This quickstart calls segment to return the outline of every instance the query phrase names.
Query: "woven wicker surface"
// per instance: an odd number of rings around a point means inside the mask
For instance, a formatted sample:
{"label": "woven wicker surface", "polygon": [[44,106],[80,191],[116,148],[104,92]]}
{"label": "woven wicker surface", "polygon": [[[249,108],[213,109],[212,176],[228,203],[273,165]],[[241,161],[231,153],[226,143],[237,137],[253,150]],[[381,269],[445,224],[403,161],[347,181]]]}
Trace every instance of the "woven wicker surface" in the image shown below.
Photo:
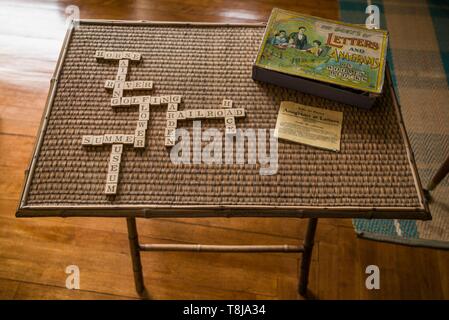
{"label": "woven wicker surface", "polygon": [[[358,208],[401,207],[416,211],[422,208],[407,155],[406,148],[387,83],[382,97],[374,109],[366,111],[313,96],[253,81],[251,77],[251,68],[264,31],[264,27],[226,26],[100,25],[84,23],[72,35],[60,75],[46,130],[24,206],[29,207],[53,207],[146,205],[153,206],[264,206],[271,207],[304,206],[327,208],[346,206]],[[270,176],[260,176],[258,164],[209,165],[203,164],[176,165],[171,162],[168,149],[164,145],[166,106],[152,107],[145,151],[139,151],[128,145],[123,151],[117,195],[112,197],[103,194],[111,145],[96,147],[82,147],[81,135],[115,133],[134,134],[139,107],[125,107],[115,110],[110,107],[111,92],[104,89],[104,81],[116,77],[117,61],[96,61],[94,54],[96,50],[142,52],[142,62],[130,64],[127,80],[153,80],[155,87],[152,92],[125,92],[125,95],[149,95],[182,94],[183,102],[178,109],[219,108],[223,99],[232,99],[235,107],[246,108],[246,118],[236,118],[237,128],[274,129],[280,102],[286,100],[344,112],[341,146],[341,152],[333,152],[284,141],[279,141],[279,168],[277,174]],[[216,127],[224,133],[223,120],[202,120],[203,131],[209,127]],[[192,130],[192,121],[181,121],[178,126]]]}

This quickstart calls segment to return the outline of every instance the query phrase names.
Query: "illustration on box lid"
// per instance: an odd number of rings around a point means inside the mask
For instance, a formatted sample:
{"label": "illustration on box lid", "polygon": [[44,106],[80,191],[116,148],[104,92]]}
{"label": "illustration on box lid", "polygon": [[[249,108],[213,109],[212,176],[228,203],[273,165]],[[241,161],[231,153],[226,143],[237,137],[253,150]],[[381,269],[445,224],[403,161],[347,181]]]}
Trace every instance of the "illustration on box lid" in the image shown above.
{"label": "illustration on box lid", "polygon": [[275,8],[272,12],[265,33],[255,64],[258,67],[274,71],[315,80],[377,94],[381,92],[384,78],[386,52],[388,33],[383,30],[372,30],[359,26],[300,14]]}

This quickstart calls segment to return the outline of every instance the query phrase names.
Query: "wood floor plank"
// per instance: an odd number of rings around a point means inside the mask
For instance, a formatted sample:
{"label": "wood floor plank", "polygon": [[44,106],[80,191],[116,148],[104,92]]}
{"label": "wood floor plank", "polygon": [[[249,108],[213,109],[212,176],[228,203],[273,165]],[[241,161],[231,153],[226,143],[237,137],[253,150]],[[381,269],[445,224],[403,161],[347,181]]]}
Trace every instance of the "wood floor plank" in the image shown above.
{"label": "wood floor plank", "polygon": [[4,167],[0,166],[0,199],[9,200],[14,200],[17,204],[22,189],[21,189],[24,181],[25,175],[25,170],[28,165],[25,161],[21,161],[22,167]]}
{"label": "wood floor plank", "polygon": [[436,257],[437,255],[436,262],[437,264],[438,262],[439,272],[439,279],[434,279],[437,281],[441,284],[442,290],[442,299],[449,299],[449,270],[448,272],[449,266],[449,255],[447,250],[437,250],[439,251],[435,251]]}
{"label": "wood floor plank", "polygon": [[[199,225],[226,229],[250,231],[252,232],[276,236],[284,238],[303,239],[307,228],[308,219],[286,218],[241,218],[237,219],[221,218],[200,219],[192,218],[190,219],[167,219],[167,220]],[[338,219],[321,219],[318,226],[320,232],[317,236],[317,238],[332,236],[336,231],[335,225],[334,221]],[[352,229],[351,221],[346,221],[346,224],[339,223],[342,226],[346,226]]]}
{"label": "wood floor plank", "polygon": [[83,290],[69,290],[66,288],[39,284],[27,282],[11,281],[17,285],[17,289],[15,290],[13,298],[20,300],[32,300],[36,299],[43,300],[126,300],[133,299],[129,297],[113,295],[94,292]]}
{"label": "wood floor plank", "polygon": [[[23,161],[19,162],[15,161],[17,157],[26,161],[25,163],[29,162],[34,145],[35,141],[35,137],[11,135],[0,134],[0,154],[2,155],[0,159],[0,167],[5,169],[13,167],[16,168],[23,169],[24,163]],[[14,152],[10,151],[14,150]]]}
{"label": "wood floor plank", "polygon": [[318,258],[319,264],[317,265],[318,271],[318,284],[316,288],[315,294],[319,297],[325,299],[338,299],[338,288],[340,275],[338,265],[339,265],[337,251],[338,253],[338,242],[331,243],[323,242],[319,242],[317,245],[319,249],[319,254]]}
{"label": "wood floor plank", "polygon": [[[39,219],[39,222],[29,219],[2,218],[0,220],[2,223],[0,230],[0,236],[7,238],[19,238],[37,244],[41,242],[51,242],[55,244],[61,243],[77,247],[112,252],[119,252],[128,253],[128,242],[126,233],[121,233],[95,230],[84,228],[78,226],[74,227],[54,219],[50,221],[46,219]],[[296,274],[296,262],[299,256],[295,253],[289,254],[260,253],[251,255],[231,254],[216,254],[214,261],[219,262],[223,259],[227,259],[231,260],[227,264],[237,267],[250,267],[254,264],[247,260],[253,260],[257,269],[272,273],[276,273],[283,274],[288,273],[294,275]],[[153,243],[157,242],[162,243],[194,243],[203,242],[211,236],[204,232],[197,232],[198,235],[189,239],[184,238],[191,241],[182,241],[174,235],[171,236],[175,239],[168,239],[162,237],[158,238],[157,235],[141,235],[141,242]],[[240,237],[240,243],[242,243],[242,239],[250,240],[252,236],[246,233],[242,233]],[[165,229],[167,233],[172,233],[176,234],[176,230],[171,230],[169,223]],[[264,260],[264,266],[262,268],[256,264]],[[155,255],[158,253],[147,253],[150,255]],[[121,222],[125,225],[125,220]],[[101,223],[100,219],[97,223]],[[259,257],[263,260],[259,261]]]}
{"label": "wood floor plank", "polygon": [[17,291],[20,284],[20,282],[7,279],[1,279],[0,277],[0,300],[11,300],[15,298],[15,295]]}
{"label": "wood floor plank", "polygon": [[[287,258],[279,259],[271,257],[272,263],[264,254],[244,255],[233,254],[171,253],[143,253],[142,260],[146,269],[152,276],[167,277],[180,280],[195,278],[205,286],[220,289],[226,289],[230,291],[244,291],[262,295],[276,295],[276,278],[275,273],[282,274],[286,272],[295,275],[297,262],[295,258],[288,264]],[[8,234],[7,230],[12,229],[17,219],[2,218],[1,223],[0,245],[4,250],[0,255],[0,266],[6,261],[16,261],[24,257],[42,267],[41,271],[36,269],[37,274],[51,274],[45,271],[49,268],[54,269],[57,265],[61,274],[67,265],[74,264],[78,265],[85,272],[100,272],[131,276],[130,264],[128,252],[126,234],[115,235],[117,246],[115,250],[105,251],[101,243],[108,240],[112,235],[99,235],[95,237],[85,230],[79,230],[82,239],[75,243],[73,233],[66,233],[62,228],[60,236],[52,232],[38,237],[16,236],[23,234],[27,227],[25,226],[15,228],[15,234]],[[258,267],[261,263],[274,266],[263,271]],[[7,268],[2,268],[1,277],[8,278]],[[202,269],[202,266],[208,266],[197,276],[197,271]],[[27,234],[36,234],[35,230],[31,228]],[[15,238],[21,238],[20,242],[10,240]],[[16,266],[15,271],[20,270],[20,266]],[[290,271],[284,268],[291,265]],[[101,247],[97,249],[96,244],[97,242]],[[129,280],[127,288],[133,281]],[[121,292],[114,292],[114,294],[124,294]],[[277,270],[271,270],[278,266]]]}
{"label": "wood floor plank", "polygon": [[35,138],[39,127],[39,123],[30,121],[18,120],[5,120],[0,123],[0,134],[14,135],[30,137]]}

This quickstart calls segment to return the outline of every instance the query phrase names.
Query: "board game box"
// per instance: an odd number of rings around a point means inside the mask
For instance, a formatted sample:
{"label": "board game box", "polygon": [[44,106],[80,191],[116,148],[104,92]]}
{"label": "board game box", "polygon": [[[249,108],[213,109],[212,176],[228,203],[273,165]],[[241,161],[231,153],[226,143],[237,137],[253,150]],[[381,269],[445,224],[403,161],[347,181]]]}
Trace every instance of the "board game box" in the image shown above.
{"label": "board game box", "polygon": [[314,17],[275,8],[272,12],[253,68],[253,79],[313,94],[349,104],[367,108],[372,106],[376,98],[382,91],[386,61],[386,50],[388,39],[388,31],[372,29],[367,29],[362,26],[354,25],[331,20]]}

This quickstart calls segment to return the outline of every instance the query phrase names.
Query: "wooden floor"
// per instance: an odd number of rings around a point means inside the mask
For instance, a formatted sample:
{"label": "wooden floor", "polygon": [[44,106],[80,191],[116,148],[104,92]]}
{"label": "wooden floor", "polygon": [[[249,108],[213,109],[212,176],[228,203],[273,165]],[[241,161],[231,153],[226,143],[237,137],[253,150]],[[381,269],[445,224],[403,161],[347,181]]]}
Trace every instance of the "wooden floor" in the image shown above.
{"label": "wooden floor", "polygon": [[[136,299],[128,248],[125,219],[56,218],[52,219],[16,219],[14,215],[24,175],[31,153],[45,101],[50,79],[65,31],[65,9],[70,3],[80,7],[81,18],[209,21],[224,22],[252,22],[265,21],[274,6],[329,18],[338,18],[338,6],[336,0],[317,0],[291,1],[242,1],[234,0],[205,2],[200,0],[130,1],[99,1],[1,0],[0,5],[0,130],[0,299]],[[449,299],[449,251],[407,247],[357,239],[350,221],[323,219],[319,223],[310,276],[310,289],[320,299],[387,299],[391,298]],[[293,254],[142,253],[142,259],[146,283],[152,299],[299,299],[296,291],[299,257]],[[301,244],[307,221],[284,219],[158,219],[150,221],[137,221],[142,242],[232,244]],[[370,291],[365,288],[365,267],[371,264],[379,265],[381,273],[381,290]],[[81,273],[81,290],[66,290],[65,285],[65,267],[72,264],[78,265]]]}

